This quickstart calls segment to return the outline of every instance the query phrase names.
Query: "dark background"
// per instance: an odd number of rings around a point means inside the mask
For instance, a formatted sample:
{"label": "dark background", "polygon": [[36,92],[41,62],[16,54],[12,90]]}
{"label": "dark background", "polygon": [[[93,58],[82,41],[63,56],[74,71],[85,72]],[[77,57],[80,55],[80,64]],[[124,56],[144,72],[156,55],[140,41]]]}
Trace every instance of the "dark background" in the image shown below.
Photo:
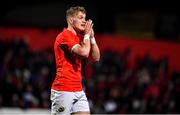
{"label": "dark background", "polygon": [[[87,13],[87,18],[93,19],[94,23],[94,28],[96,32],[101,33],[106,33],[115,34],[119,33],[118,28],[125,30],[129,32],[131,30],[122,27],[122,22],[126,27],[129,23],[129,28],[140,26],[140,25],[146,28],[148,27],[148,19],[146,23],[137,23],[137,19],[130,21],[138,24],[135,25],[131,24],[128,21],[121,22],[121,24],[118,24],[120,18],[117,18],[125,14],[131,14],[137,12],[143,12],[143,14],[135,16],[136,18],[145,15],[149,15],[154,20],[151,27],[146,30],[154,34],[153,38],[170,38],[177,41],[179,33],[179,16],[178,5],[176,1],[170,0],[165,1],[163,0],[120,0],[122,1],[114,0],[109,1],[87,0],[61,0],[57,1],[53,0],[42,1],[38,0],[17,0],[15,1],[7,0],[1,2],[4,2],[0,4],[0,26],[19,26],[32,27],[55,28],[63,28],[66,24],[65,19],[65,15],[66,9],[70,7],[70,6],[81,5],[85,6]],[[134,28],[135,31],[144,31],[145,29]],[[130,17],[125,17],[126,20],[130,19]],[[145,19],[141,19],[143,22],[145,21]]]}
{"label": "dark background", "polygon": [[[10,0],[3,0],[0,4],[0,50],[1,54],[0,59],[0,108],[5,107],[11,108],[16,107],[24,109],[39,108],[50,109],[50,92],[51,84],[55,76],[55,59],[53,51],[53,47],[47,49],[43,51],[38,51],[35,47],[31,47],[36,50],[29,50],[31,42],[35,46],[41,46],[55,39],[55,35],[51,35],[51,29],[55,31],[66,27],[65,13],[70,6],[81,5],[85,6],[87,13],[87,19],[92,19],[94,23],[95,34],[99,34],[97,41],[100,45],[108,48],[101,52],[101,58],[100,62],[94,64],[86,62],[83,63],[84,67],[82,73],[84,76],[83,82],[89,100],[92,113],[104,114],[125,113],[129,114],[134,113],[146,114],[149,113],[168,113],[166,114],[180,113],[179,109],[180,103],[180,71],[169,68],[175,65],[172,62],[176,65],[180,64],[178,56],[180,35],[178,3],[172,0],[115,0],[106,1],[98,0],[61,0],[57,1],[53,0],[44,1],[36,0],[18,0],[14,1]],[[33,27],[39,30],[40,37],[37,31],[29,30],[29,36],[27,31],[22,31],[29,28]],[[22,32],[21,36],[15,35]],[[115,35],[120,35],[120,37],[115,37]],[[154,57],[159,57],[155,61]],[[15,27],[24,27],[19,29]]]}

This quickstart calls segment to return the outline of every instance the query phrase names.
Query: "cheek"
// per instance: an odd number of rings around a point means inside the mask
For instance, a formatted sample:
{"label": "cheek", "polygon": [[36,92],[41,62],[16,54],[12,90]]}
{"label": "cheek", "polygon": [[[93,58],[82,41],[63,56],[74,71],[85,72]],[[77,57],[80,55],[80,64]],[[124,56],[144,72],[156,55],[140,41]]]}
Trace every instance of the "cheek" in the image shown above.
{"label": "cheek", "polygon": [[77,27],[78,25],[78,23],[74,21],[73,24],[73,25]]}
{"label": "cheek", "polygon": [[76,21],[74,21],[73,24],[76,25],[79,23]]}
{"label": "cheek", "polygon": [[76,25],[80,23],[80,21],[76,19],[75,21],[74,19],[74,24],[76,24]]}

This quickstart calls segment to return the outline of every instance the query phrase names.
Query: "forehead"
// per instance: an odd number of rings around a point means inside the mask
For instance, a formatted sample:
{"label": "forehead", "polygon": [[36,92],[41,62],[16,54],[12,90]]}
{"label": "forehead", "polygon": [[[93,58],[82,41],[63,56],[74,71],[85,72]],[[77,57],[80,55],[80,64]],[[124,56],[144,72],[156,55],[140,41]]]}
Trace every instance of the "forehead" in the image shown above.
{"label": "forehead", "polygon": [[79,16],[84,17],[86,16],[86,14],[80,11],[78,12],[77,12],[76,16],[79,17]]}

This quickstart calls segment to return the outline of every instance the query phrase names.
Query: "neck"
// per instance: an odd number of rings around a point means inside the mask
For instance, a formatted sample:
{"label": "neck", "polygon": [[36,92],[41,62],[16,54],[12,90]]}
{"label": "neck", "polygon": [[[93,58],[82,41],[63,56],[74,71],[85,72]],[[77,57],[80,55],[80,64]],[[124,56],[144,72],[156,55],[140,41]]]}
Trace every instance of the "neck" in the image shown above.
{"label": "neck", "polygon": [[76,36],[77,34],[77,33],[74,29],[73,27],[69,26],[68,26],[67,30],[68,30],[75,34]]}

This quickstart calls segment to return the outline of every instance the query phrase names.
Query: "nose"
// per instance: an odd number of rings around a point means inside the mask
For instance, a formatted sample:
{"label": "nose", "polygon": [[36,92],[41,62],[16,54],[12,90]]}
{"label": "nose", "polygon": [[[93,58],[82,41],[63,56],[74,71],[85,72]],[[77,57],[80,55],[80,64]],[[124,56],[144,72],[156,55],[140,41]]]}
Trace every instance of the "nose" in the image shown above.
{"label": "nose", "polygon": [[83,20],[83,23],[86,23],[86,20]]}

